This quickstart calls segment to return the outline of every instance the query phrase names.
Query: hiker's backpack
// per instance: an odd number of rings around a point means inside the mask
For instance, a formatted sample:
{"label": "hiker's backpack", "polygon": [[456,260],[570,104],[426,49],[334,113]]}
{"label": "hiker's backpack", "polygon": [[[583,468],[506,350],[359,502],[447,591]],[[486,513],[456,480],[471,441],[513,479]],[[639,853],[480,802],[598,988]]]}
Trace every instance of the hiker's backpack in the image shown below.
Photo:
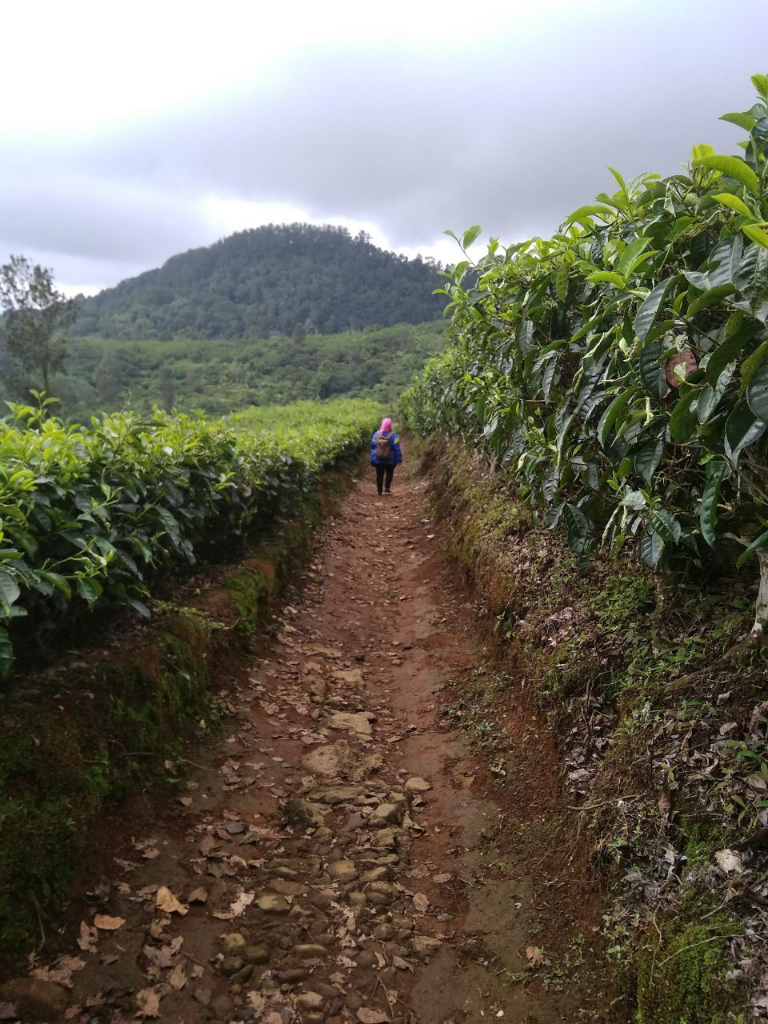
{"label": "hiker's backpack", "polygon": [[377,431],[376,440],[376,457],[379,462],[389,462],[392,456],[391,435],[387,436]]}

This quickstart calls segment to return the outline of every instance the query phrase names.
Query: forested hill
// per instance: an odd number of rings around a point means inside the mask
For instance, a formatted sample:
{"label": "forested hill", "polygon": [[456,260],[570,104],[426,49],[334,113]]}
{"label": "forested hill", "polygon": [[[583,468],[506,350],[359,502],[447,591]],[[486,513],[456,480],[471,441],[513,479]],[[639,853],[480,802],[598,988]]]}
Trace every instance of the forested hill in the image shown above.
{"label": "forested hill", "polygon": [[343,227],[296,225],[270,225],[240,232],[211,245],[171,257],[161,268],[140,274],[81,302],[81,311],[72,333],[126,339],[175,337],[210,338],[268,337],[272,332],[291,336],[294,331],[329,334],[376,324],[419,323],[440,318],[443,305],[441,297],[430,294],[439,285],[438,264],[429,259],[410,259],[376,248],[363,232],[354,237]]}

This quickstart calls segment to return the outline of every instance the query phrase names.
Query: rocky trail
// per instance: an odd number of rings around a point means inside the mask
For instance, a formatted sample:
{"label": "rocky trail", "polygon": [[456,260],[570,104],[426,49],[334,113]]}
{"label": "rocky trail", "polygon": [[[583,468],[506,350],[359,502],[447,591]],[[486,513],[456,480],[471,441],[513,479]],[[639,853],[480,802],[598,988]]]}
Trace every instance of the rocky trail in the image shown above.
{"label": "rocky trail", "polygon": [[552,779],[518,779],[514,808],[494,793],[494,782],[456,729],[448,728],[440,714],[445,686],[479,667],[485,657],[466,595],[454,586],[450,569],[437,554],[422,481],[400,473],[391,497],[377,498],[367,474],[346,499],[338,516],[327,524],[314,562],[281,616],[274,640],[240,681],[221,680],[229,715],[219,739],[179,780],[177,794],[142,834],[127,834],[122,853],[80,902],[70,950],[55,961],[33,961],[29,976],[0,987],[0,1019],[118,1023],[144,1019],[193,1024],[202,1022],[456,1024],[501,1018],[516,1022],[608,1020],[584,946],[595,941],[588,914],[579,945],[578,910],[589,898],[578,878],[541,876],[522,837],[552,801]]}

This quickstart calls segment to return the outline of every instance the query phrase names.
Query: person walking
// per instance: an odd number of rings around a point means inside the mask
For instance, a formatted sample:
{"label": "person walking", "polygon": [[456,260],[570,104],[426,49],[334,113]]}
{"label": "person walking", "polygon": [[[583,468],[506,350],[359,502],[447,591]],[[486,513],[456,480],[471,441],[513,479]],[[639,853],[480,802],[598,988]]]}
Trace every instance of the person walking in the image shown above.
{"label": "person walking", "polygon": [[393,431],[391,418],[385,417],[382,421],[380,428],[374,432],[371,443],[371,453],[370,462],[375,467],[376,473],[377,492],[380,497],[384,493],[389,494],[395,467],[402,463],[402,454],[398,435]]}

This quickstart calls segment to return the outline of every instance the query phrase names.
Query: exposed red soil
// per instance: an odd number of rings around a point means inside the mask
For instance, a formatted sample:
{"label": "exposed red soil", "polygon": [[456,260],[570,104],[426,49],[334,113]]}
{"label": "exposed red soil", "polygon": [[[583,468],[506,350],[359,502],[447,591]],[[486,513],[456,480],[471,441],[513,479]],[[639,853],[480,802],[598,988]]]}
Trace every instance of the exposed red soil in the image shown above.
{"label": "exposed red soil", "polygon": [[[286,609],[273,644],[254,663],[220,682],[231,712],[220,741],[179,774],[178,796],[145,804],[141,820],[110,823],[121,832],[123,852],[72,906],[72,945],[62,973],[42,977],[66,982],[59,1019],[116,1024],[143,1017],[174,1022],[235,1021],[457,1024],[491,1018],[530,1023],[622,1020],[620,1005],[613,1002],[599,950],[600,899],[561,796],[556,749],[510,681],[504,775],[492,772],[493,744],[478,752],[441,711],[490,660],[490,646],[451,567],[437,554],[421,481],[399,470],[391,496],[379,498],[366,476],[325,528],[322,545],[302,584],[302,600]],[[115,929],[93,927],[97,913],[124,921]],[[30,993],[28,1015],[47,992]]]}

